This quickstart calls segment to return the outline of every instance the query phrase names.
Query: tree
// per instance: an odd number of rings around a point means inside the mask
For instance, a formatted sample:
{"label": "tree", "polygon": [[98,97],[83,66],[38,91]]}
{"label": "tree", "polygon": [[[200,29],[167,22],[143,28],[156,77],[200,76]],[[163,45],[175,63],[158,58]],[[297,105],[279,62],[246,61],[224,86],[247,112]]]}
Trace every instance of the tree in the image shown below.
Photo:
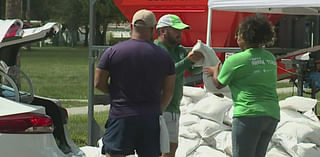
{"label": "tree", "polygon": [[0,19],[4,19],[5,17],[5,10],[6,2],[5,4],[6,0],[0,0]]}
{"label": "tree", "polygon": [[127,21],[127,20],[124,16],[115,5],[113,1],[114,0],[97,0],[96,5],[96,12],[95,19],[96,17],[95,28],[95,40],[93,40],[93,43],[97,45],[104,45],[104,44],[106,40],[106,32],[108,24],[113,22],[117,23]]}
{"label": "tree", "polygon": [[5,17],[7,19],[17,18],[20,19],[21,17],[21,0],[6,0],[6,4]]}

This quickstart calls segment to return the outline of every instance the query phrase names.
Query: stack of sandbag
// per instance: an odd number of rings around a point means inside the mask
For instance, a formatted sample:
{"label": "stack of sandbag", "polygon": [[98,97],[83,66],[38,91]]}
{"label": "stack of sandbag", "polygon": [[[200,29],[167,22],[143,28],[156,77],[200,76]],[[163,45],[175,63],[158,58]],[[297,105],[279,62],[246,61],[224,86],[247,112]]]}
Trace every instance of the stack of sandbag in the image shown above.
{"label": "stack of sandbag", "polygon": [[[225,97],[222,98],[210,93],[206,92],[203,88],[188,87],[184,87],[184,95],[182,99],[180,108],[181,112],[179,132],[179,146],[176,153],[176,157],[184,157],[188,156],[192,157],[195,156],[199,157],[208,155],[218,157],[229,157],[231,154],[231,126],[224,122],[225,116],[229,111],[232,107],[232,99]],[[230,118],[226,118],[226,119],[230,125]]]}
{"label": "stack of sandbag", "polygon": [[[194,157],[209,156],[207,155],[218,157],[232,157],[232,147],[231,130],[233,110],[232,99],[225,97],[222,98],[207,92],[203,89],[194,87],[184,87],[184,94],[180,106],[181,112],[179,132],[179,145],[176,153],[176,157]],[[269,145],[266,157],[313,157],[320,156],[320,124],[318,119],[312,110],[317,102],[315,99],[293,96],[279,102],[281,110],[281,119]]]}
{"label": "stack of sandbag", "polygon": [[293,96],[279,102],[280,108],[281,119],[279,123],[269,146],[269,150],[267,153],[267,157],[313,157],[320,156],[320,124],[319,120],[312,109],[313,109],[318,101],[316,99],[306,98],[298,96]]}

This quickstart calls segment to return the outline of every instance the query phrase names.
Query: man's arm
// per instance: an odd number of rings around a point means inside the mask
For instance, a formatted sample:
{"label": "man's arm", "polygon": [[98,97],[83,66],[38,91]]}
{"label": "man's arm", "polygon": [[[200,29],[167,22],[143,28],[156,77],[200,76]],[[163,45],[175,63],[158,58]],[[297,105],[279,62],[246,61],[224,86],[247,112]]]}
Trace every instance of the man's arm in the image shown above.
{"label": "man's arm", "polygon": [[94,84],[95,88],[99,89],[101,91],[106,94],[109,94],[109,87],[108,80],[110,76],[109,77],[109,72],[105,70],[98,68],[97,67],[95,73]]}
{"label": "man's arm", "polygon": [[165,109],[166,109],[172,98],[174,93],[175,84],[175,80],[176,76],[175,74],[171,75],[170,75],[165,78],[163,82],[162,92],[161,99],[161,105],[160,107],[162,113]]}

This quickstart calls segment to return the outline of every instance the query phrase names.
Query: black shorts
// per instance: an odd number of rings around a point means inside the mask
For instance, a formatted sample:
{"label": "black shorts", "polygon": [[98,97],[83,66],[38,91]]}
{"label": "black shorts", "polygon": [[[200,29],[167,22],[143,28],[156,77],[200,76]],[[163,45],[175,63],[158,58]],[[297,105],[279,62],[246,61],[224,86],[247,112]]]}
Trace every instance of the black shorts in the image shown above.
{"label": "black shorts", "polygon": [[156,157],[160,155],[160,136],[159,115],[155,116],[137,116],[121,118],[116,118],[108,119],[106,125],[106,130],[102,140],[103,143],[102,154],[117,155],[128,155],[136,153],[141,156]]}

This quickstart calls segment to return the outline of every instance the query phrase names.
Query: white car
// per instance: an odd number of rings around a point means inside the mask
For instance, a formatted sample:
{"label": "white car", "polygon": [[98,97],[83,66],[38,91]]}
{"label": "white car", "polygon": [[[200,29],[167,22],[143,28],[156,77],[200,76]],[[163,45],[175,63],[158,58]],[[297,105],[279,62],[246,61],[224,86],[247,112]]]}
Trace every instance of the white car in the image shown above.
{"label": "white car", "polygon": [[33,88],[30,80],[26,74],[20,71],[27,81],[30,91],[20,91],[17,84],[13,81],[14,79],[9,74],[11,68],[20,69],[15,66],[16,55],[21,46],[27,43],[43,39],[49,36],[56,34],[60,29],[60,25],[56,23],[49,23],[41,27],[35,28],[23,29],[23,23],[19,20],[0,20],[0,77],[1,75],[0,87],[0,156],[3,157],[85,157],[85,155],[75,144],[71,139],[67,129],[67,122],[68,116],[67,111],[63,108],[58,100],[33,95]]}

